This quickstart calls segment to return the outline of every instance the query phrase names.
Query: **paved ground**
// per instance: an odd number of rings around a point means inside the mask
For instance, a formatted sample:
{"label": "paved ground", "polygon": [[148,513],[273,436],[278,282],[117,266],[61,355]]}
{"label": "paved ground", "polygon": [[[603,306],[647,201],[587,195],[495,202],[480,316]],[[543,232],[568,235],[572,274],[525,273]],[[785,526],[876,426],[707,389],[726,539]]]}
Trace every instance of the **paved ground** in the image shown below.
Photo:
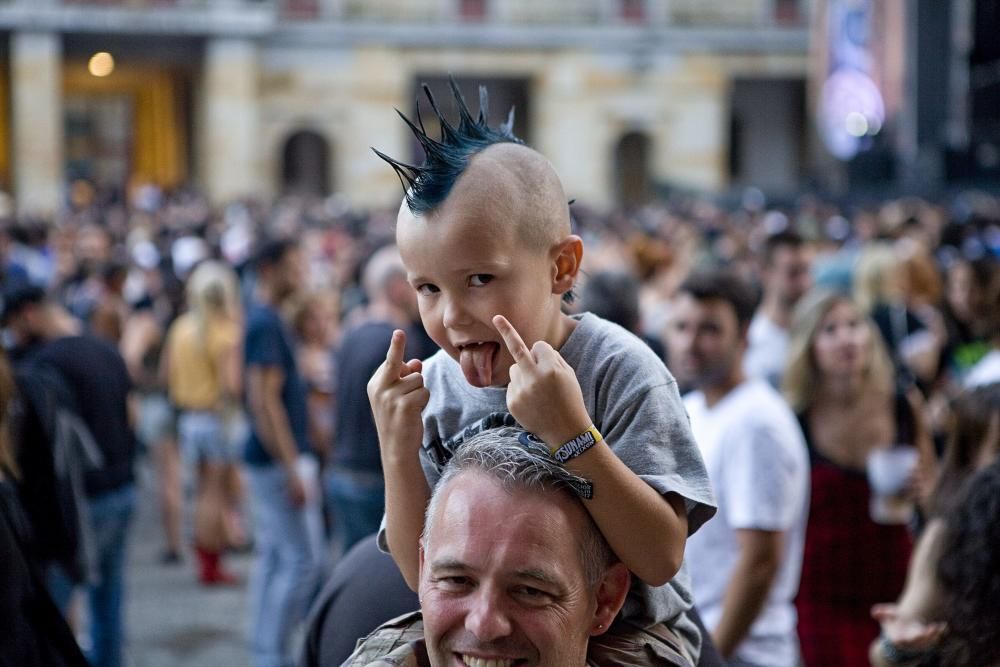
{"label": "paved ground", "polygon": [[[249,664],[245,643],[246,611],[246,586],[206,589],[196,584],[191,554],[187,552],[184,564],[167,566],[158,562],[163,543],[150,467],[144,462],[139,465],[139,505],[129,545],[127,573],[126,633],[128,638],[126,664],[130,667],[162,667],[182,665],[186,667],[238,667]],[[248,554],[228,557],[227,565],[246,581],[251,560]]]}

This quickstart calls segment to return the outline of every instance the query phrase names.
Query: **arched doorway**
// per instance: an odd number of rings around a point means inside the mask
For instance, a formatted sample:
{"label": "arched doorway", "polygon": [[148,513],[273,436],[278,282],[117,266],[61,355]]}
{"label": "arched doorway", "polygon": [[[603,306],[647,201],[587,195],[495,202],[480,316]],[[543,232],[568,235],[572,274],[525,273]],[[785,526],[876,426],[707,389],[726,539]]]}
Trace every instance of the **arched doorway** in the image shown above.
{"label": "arched doorway", "polygon": [[282,158],[282,193],[289,194],[324,196],[330,193],[330,149],[327,140],[317,132],[308,130],[299,130],[290,135],[284,144]]}
{"label": "arched doorway", "polygon": [[650,149],[650,139],[644,132],[627,132],[618,142],[615,152],[615,186],[618,204],[625,207],[635,207],[647,202],[653,197],[649,171]]}

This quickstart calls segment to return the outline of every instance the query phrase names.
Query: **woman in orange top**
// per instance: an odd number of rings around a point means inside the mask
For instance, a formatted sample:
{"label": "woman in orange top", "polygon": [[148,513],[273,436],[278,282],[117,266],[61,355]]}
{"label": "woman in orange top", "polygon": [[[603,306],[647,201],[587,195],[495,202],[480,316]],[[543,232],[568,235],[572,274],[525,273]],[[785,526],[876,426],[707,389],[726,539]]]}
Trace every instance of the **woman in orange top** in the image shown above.
{"label": "woman in orange top", "polygon": [[174,322],[169,331],[164,352],[170,397],[178,412],[178,435],[183,455],[187,463],[198,468],[194,529],[194,541],[200,569],[199,580],[206,585],[235,583],[236,579],[221,567],[221,554],[231,542],[227,529],[226,510],[228,499],[227,471],[236,454],[227,435],[227,416],[236,409],[241,388],[239,348],[241,329],[237,279],[231,268],[219,262],[209,261],[198,266],[190,276],[187,286],[188,311]]}

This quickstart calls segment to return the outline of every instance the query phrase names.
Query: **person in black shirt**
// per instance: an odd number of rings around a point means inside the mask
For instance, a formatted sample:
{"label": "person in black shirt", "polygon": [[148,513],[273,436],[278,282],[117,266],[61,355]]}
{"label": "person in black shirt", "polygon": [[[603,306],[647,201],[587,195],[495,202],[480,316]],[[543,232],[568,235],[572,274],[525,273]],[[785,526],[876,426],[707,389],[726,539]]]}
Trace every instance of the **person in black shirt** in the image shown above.
{"label": "person in black shirt", "polygon": [[[25,291],[5,300],[3,319],[11,328],[21,349],[20,366],[28,372],[54,371],[66,387],[68,403],[89,431],[103,459],[100,465],[84,472],[84,486],[95,551],[97,582],[89,586],[90,649],[89,660],[95,667],[120,664],[123,639],[122,617],[125,551],[135,499],[133,466],[136,450],[129,412],[130,378],[124,361],[115,347],[90,335],[67,335],[58,320],[58,314],[41,289],[27,287]],[[49,579],[58,604],[65,608],[73,584],[57,567]]]}
{"label": "person in black shirt", "polygon": [[[366,265],[362,280],[369,302],[359,321],[346,331],[336,354],[336,384],[335,443],[332,455],[332,464],[325,476],[326,497],[334,510],[335,529],[342,549],[346,552],[361,539],[377,531],[384,511],[384,482],[379,444],[367,392],[368,381],[383,361],[394,329],[413,328],[417,318],[416,293],[406,280],[406,273],[395,246],[387,246],[374,253]],[[432,343],[420,349],[413,347],[410,351],[418,358],[429,356],[436,350]],[[408,336],[407,340],[420,340],[419,336]]]}

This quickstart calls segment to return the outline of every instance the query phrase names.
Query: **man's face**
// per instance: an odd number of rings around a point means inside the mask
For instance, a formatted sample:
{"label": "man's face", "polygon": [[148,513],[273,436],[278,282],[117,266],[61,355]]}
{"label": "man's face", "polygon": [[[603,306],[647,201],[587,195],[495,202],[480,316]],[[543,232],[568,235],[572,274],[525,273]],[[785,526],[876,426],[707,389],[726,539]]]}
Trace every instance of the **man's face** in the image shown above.
{"label": "man's face", "polygon": [[556,345],[561,319],[560,294],[554,291],[556,247],[532,248],[522,240],[516,222],[502,217],[502,207],[493,207],[486,201],[465,201],[461,192],[455,191],[439,209],[427,216],[415,217],[403,204],[397,222],[397,243],[410,283],[416,289],[420,315],[428,335],[448,354],[459,363],[468,382],[477,387],[507,385],[513,359],[491,321],[499,313],[509,320],[529,347],[541,339]]}
{"label": "man's face", "polygon": [[300,249],[294,247],[287,250],[281,260],[276,266],[277,276],[277,288],[280,298],[284,298],[300,290],[305,283],[305,270],[302,253]]}
{"label": "man's face", "polygon": [[736,367],[741,363],[745,345],[744,336],[740,329],[734,309],[729,302],[719,299],[698,300],[688,293],[682,293],[675,299],[666,336],[671,369],[683,383],[699,387],[711,386],[727,381]]}
{"label": "man's face", "polygon": [[581,532],[588,529],[585,509],[563,494],[549,492],[505,491],[494,478],[482,473],[465,472],[449,482],[437,511],[425,550],[421,550],[420,595],[427,649],[433,667],[583,666],[588,639],[597,629],[597,592],[587,583],[580,555]]}
{"label": "man's face", "polygon": [[772,256],[770,265],[766,267],[763,276],[766,290],[776,295],[781,303],[786,307],[790,308],[808,291],[812,283],[808,251],[802,247],[786,246],[782,245],[776,248]]}

